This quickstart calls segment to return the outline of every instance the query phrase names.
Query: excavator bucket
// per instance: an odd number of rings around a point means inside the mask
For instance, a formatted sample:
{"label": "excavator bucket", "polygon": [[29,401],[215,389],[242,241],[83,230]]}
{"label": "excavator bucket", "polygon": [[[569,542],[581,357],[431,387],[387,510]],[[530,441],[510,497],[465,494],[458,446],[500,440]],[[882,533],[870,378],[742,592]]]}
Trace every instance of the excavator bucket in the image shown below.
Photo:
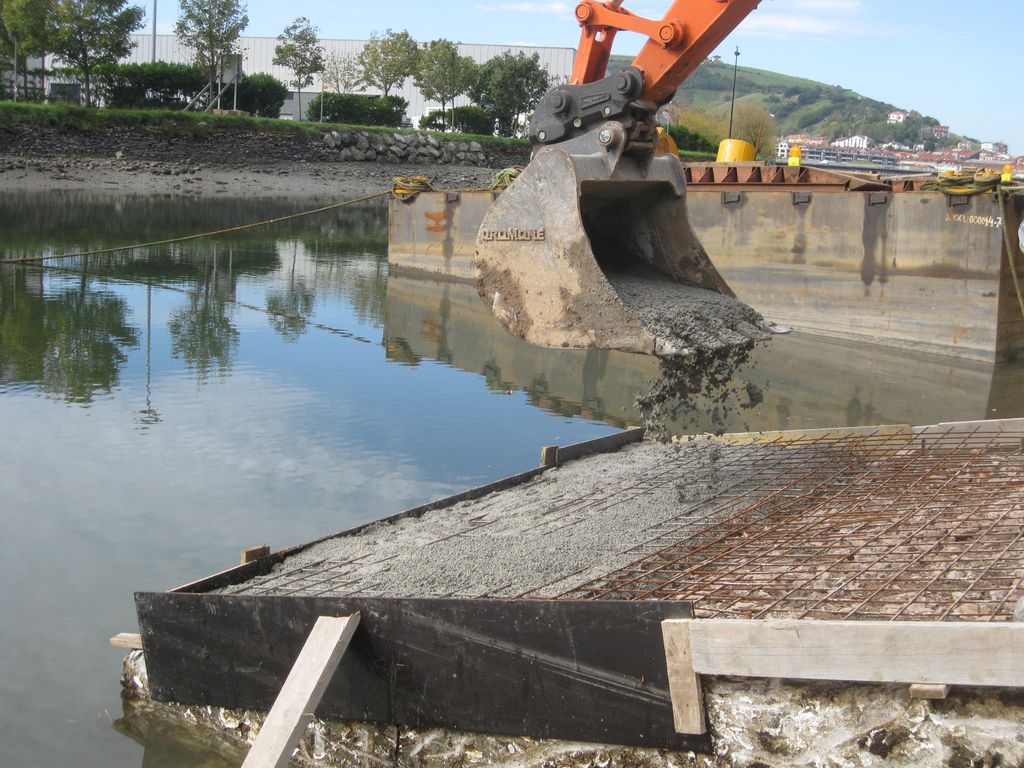
{"label": "excavator bucket", "polygon": [[[556,145],[540,148],[520,176],[498,197],[484,219],[477,238],[475,269],[478,291],[497,319],[513,334],[539,346],[614,349],[655,355],[682,355],[692,353],[695,347],[677,327],[687,313],[679,308],[689,304],[701,315],[734,295],[709,258],[689,225],[682,167],[675,155],[635,156],[626,153],[623,125],[611,120],[590,132]],[[755,320],[748,317],[711,346],[756,336]]]}

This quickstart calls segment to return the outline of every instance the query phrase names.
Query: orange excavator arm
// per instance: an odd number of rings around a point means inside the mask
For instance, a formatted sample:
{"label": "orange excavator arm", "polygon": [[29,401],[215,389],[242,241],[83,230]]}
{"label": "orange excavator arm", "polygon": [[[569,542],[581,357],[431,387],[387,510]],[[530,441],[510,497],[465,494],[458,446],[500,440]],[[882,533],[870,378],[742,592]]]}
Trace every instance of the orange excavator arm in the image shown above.
{"label": "orange excavator arm", "polygon": [[[623,7],[623,0],[580,0],[574,13],[583,30],[573,72],[568,84],[556,87],[539,103],[529,130],[530,139],[536,145],[549,145],[573,138],[606,120],[619,120],[629,135],[629,142],[638,148],[650,143],[654,111],[672,98],[678,87],[758,4],[761,0],[674,0],[661,20],[652,20],[634,14]],[[606,76],[615,35],[621,31],[632,31],[646,36],[648,40],[631,65]]]}
{"label": "orange excavator arm", "polygon": [[649,39],[632,64],[644,74],[644,87],[639,98],[661,104],[671,99],[676,90],[699,65],[758,4],[760,0],[674,0],[661,20],[646,19],[634,14],[622,7],[622,0],[583,0],[576,5],[575,15],[582,28],[581,39],[573,72],[569,82],[574,85],[595,82],[605,76],[615,36],[618,31],[631,31],[646,35]]}
{"label": "orange excavator arm", "polygon": [[[541,346],[612,349],[659,355],[688,355],[699,349],[719,350],[766,334],[755,312],[727,303],[733,295],[689,225],[684,168],[675,153],[658,152],[657,111],[715,47],[758,5],[758,0],[674,0],[662,20],[645,19],[622,8],[622,0],[582,0],[575,9],[583,31],[572,80],[549,91],[536,106],[527,131],[534,148],[530,164],[492,204],[479,229],[475,261],[476,287],[494,315],[510,332]],[[649,40],[632,63],[607,75],[612,44],[619,30],[643,33]]]}

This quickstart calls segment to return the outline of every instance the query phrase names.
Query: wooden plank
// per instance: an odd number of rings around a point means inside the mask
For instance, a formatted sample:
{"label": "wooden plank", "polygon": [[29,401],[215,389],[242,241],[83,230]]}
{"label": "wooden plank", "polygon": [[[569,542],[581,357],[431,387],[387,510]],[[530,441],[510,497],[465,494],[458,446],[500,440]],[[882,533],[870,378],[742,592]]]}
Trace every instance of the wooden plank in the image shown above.
{"label": "wooden plank", "polygon": [[969,447],[972,440],[978,442],[992,442],[998,444],[1018,446],[1024,438],[1024,418],[957,422],[940,423],[936,425],[914,428],[914,436],[921,439],[923,445],[941,446],[945,444],[954,445],[965,444]]}
{"label": "wooden plank", "polygon": [[908,425],[882,425],[865,427],[829,428],[738,433],[728,433],[717,437],[729,444],[740,445],[755,443],[770,443],[780,441],[806,440],[860,436],[910,434],[912,428]]}
{"label": "wooden plank", "polygon": [[541,450],[540,459],[540,466],[546,468],[557,466],[558,462],[558,446],[543,446]]}
{"label": "wooden plank", "polygon": [[285,768],[290,761],[293,751],[316,709],[360,621],[360,614],[356,612],[346,617],[320,616],[315,623],[258,735],[241,768]]}
{"label": "wooden plank", "polygon": [[109,640],[112,647],[132,650],[143,650],[141,634],[129,633],[120,633]]}
{"label": "wooden plank", "polygon": [[240,565],[244,566],[270,554],[270,546],[265,544],[259,546],[247,548],[241,551],[240,561]]}
{"label": "wooden plank", "polygon": [[[949,684],[958,685],[1024,687],[1024,624],[975,622],[901,622],[707,619],[688,623],[694,672],[700,674],[873,682]],[[670,621],[665,632],[685,631],[679,623]]]}
{"label": "wooden plank", "polygon": [[701,682],[700,676],[694,672],[693,662],[690,647],[690,625],[688,621],[676,622],[672,628],[668,626],[671,622],[665,621],[662,625],[669,685],[675,729],[678,733],[693,734],[704,734],[707,729]]}
{"label": "wooden plank", "polygon": [[644,428],[637,427],[590,440],[558,448],[558,463],[563,463],[576,460],[592,454],[614,452],[630,444],[642,441],[645,433]]}
{"label": "wooden plank", "polygon": [[158,701],[264,710],[269,709],[316,616],[361,613],[360,628],[322,699],[318,715],[339,719],[674,749],[707,750],[710,739],[675,733],[660,623],[665,619],[693,616],[686,602],[618,601],[481,600],[361,597],[265,597],[213,594],[140,593],[136,597],[153,697]]}
{"label": "wooden plank", "polygon": [[951,688],[951,685],[937,684],[912,684],[909,688],[910,697],[915,699],[936,700],[942,700],[946,699]]}

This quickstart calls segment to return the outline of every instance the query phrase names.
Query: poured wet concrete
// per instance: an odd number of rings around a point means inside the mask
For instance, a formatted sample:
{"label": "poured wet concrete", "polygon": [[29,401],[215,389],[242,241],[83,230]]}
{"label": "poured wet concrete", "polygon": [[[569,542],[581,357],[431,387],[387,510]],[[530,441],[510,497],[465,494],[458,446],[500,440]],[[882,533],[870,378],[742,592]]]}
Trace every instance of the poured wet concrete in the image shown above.
{"label": "poured wet concrete", "polygon": [[422,517],[372,525],[356,535],[331,538],[286,559],[270,573],[223,590],[232,594],[297,594],[411,597],[511,597],[529,593],[535,596],[554,596],[633,561],[637,556],[633,550],[649,542],[665,525],[689,522],[702,514],[699,505],[680,501],[680,483],[689,488],[687,499],[712,497],[723,480],[713,469],[725,452],[747,451],[750,447],[731,447],[703,439],[683,444],[641,443],[614,453],[597,455],[553,469],[519,486],[475,500],[428,512]]}

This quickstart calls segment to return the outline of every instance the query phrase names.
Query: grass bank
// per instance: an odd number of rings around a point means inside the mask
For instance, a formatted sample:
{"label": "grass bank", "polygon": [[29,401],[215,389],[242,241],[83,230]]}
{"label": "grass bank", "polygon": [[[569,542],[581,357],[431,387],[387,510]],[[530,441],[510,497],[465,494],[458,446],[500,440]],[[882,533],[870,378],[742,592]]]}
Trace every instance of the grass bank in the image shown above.
{"label": "grass bank", "polygon": [[21,127],[53,129],[64,132],[84,132],[114,128],[143,128],[184,136],[195,136],[215,130],[261,132],[286,135],[317,137],[330,130],[357,130],[369,133],[392,134],[396,133],[411,134],[427,133],[442,141],[476,141],[483,145],[512,149],[529,147],[529,142],[523,139],[463,134],[452,134],[396,128],[309,122],[164,110],[131,110],[86,108],[69,105],[47,105],[0,102],[0,130],[10,130]]}

